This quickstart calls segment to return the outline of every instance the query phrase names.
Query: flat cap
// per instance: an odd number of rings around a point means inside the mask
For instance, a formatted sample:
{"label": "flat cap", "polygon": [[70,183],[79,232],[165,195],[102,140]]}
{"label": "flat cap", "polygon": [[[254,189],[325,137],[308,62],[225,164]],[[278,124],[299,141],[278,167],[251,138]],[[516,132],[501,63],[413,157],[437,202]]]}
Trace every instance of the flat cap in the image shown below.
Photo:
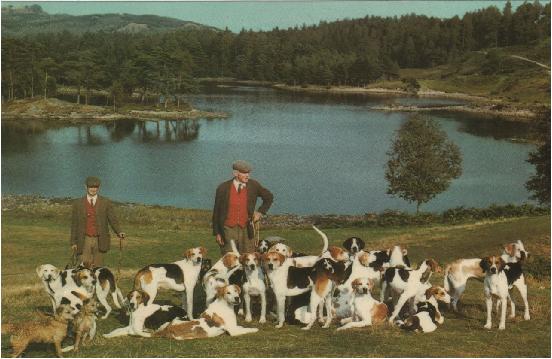
{"label": "flat cap", "polygon": [[252,171],[252,166],[247,162],[242,160],[238,160],[234,162],[232,166],[233,170],[236,170],[243,173],[248,173]]}
{"label": "flat cap", "polygon": [[92,176],[88,176],[90,177],[87,177],[85,182],[87,187],[99,187],[100,185],[100,179],[96,177]]}

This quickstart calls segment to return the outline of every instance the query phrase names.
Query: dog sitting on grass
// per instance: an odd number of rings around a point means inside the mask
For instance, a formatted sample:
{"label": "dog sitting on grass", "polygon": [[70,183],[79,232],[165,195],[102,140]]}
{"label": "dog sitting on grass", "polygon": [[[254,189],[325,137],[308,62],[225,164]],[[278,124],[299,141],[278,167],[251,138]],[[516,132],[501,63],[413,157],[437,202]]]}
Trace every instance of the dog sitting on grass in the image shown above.
{"label": "dog sitting on grass", "polygon": [[86,339],[90,343],[94,339],[96,332],[96,325],[98,306],[97,302],[94,298],[85,300],[81,310],[75,317],[72,324],[73,326],[73,331],[75,335],[75,341],[73,345],[63,348],[62,352],[67,352],[71,350],[75,352],[79,351],[80,344],[85,342]]}
{"label": "dog sitting on grass", "polygon": [[61,343],[66,338],[69,321],[74,319],[73,311],[69,304],[62,304],[57,308],[54,316],[38,315],[35,320],[14,324],[2,324],[2,334],[8,333],[12,334],[10,341],[13,349],[13,357],[19,357],[30,343],[54,343],[57,357],[63,357],[62,352]]}

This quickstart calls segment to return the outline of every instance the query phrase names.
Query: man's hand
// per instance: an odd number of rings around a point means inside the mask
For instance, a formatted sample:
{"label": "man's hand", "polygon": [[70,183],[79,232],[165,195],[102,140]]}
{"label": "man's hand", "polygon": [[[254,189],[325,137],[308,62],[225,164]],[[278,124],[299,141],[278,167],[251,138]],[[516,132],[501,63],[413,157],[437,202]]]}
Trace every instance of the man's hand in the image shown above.
{"label": "man's hand", "polygon": [[264,216],[262,213],[255,211],[253,217],[253,222],[257,222],[261,220]]}
{"label": "man's hand", "polygon": [[216,240],[219,245],[222,246],[224,245],[224,241],[221,235],[219,234],[216,235]]}
{"label": "man's hand", "polygon": [[126,238],[126,234],[123,232],[122,232],[118,234],[118,236],[120,239],[124,239]]}

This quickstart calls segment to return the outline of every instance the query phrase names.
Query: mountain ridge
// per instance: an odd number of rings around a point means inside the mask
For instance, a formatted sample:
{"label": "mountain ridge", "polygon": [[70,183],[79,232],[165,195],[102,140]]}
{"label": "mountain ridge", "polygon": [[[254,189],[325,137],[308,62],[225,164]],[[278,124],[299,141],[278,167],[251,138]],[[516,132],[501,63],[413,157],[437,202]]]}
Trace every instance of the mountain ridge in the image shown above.
{"label": "mountain ridge", "polygon": [[51,14],[44,11],[38,6],[34,5],[17,8],[9,7],[2,7],[2,36],[17,37],[42,33],[54,33],[67,31],[74,34],[82,34],[88,32],[125,32],[130,33],[165,32],[179,30],[202,30],[221,31],[218,28],[197,23],[173,18],[154,15],[136,15],[125,13],[93,14],[87,15]]}

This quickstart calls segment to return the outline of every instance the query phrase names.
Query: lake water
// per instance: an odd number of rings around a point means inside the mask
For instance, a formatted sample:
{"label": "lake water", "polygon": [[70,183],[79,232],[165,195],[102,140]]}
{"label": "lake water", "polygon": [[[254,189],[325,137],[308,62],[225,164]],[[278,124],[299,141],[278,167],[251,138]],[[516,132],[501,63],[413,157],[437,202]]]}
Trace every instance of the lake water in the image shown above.
{"label": "lake water", "polygon": [[[396,131],[409,114],[371,111],[370,107],[384,102],[419,103],[458,103],[450,100],[393,99],[356,96],[338,97],[290,94],[264,88],[239,87],[213,89],[206,93],[192,96],[188,99],[196,108],[230,112],[231,116],[225,120],[203,120],[183,122],[123,122],[101,125],[44,129],[39,125],[23,128],[2,123],[2,194],[38,194],[50,197],[76,197],[84,194],[83,180],[90,175],[99,176],[103,180],[101,193],[118,201],[168,205],[190,208],[212,209],[216,185],[231,177],[231,163],[236,159],[246,159],[254,165],[252,176],[272,191],[276,198],[270,213],[311,214],[315,213],[356,214],[393,209],[415,211],[415,205],[386,194],[387,184],[384,177],[387,154]],[[512,142],[507,140],[528,129],[522,125],[455,114],[451,115],[432,115],[463,152],[463,174],[446,191],[421,208],[425,211],[439,211],[457,206],[484,207],[494,203],[499,204],[528,202],[529,194],[523,185],[534,172],[533,166],[526,162],[533,145]]]}

